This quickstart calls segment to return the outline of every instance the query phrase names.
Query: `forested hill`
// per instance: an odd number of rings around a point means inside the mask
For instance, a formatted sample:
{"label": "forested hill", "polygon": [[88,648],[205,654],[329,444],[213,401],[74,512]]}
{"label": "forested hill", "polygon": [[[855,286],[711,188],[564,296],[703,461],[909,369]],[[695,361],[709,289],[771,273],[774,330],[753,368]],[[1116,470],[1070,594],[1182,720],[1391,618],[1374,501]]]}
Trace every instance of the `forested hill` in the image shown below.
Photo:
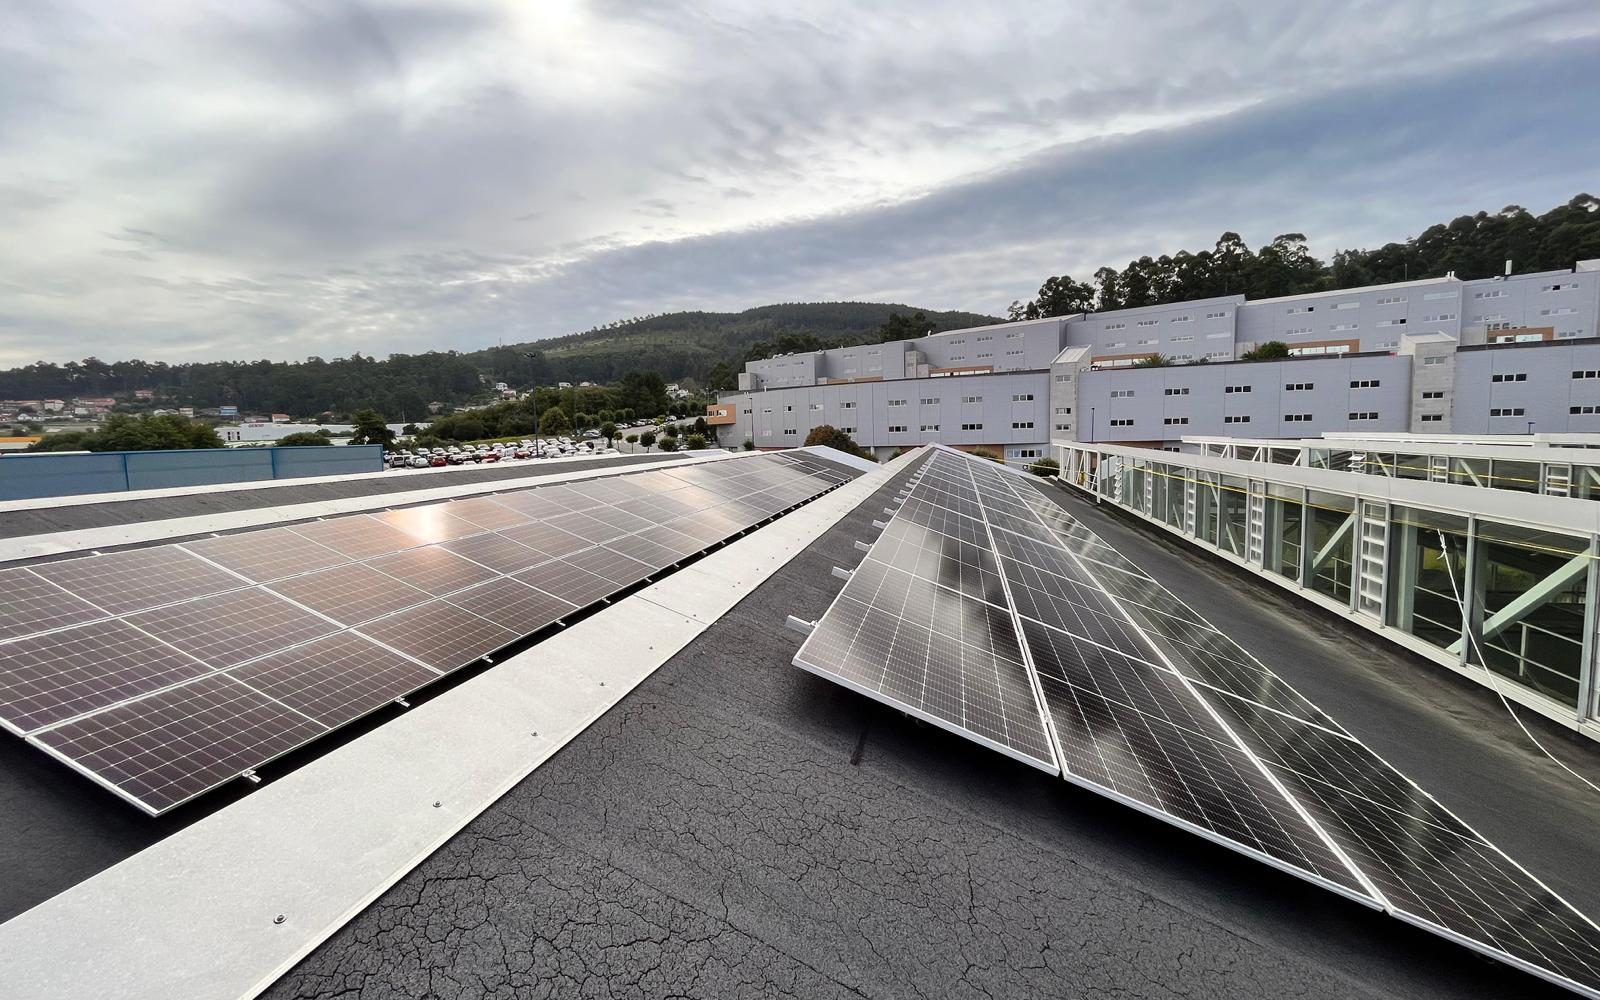
{"label": "forested hill", "polygon": [[[879,331],[894,312],[908,317],[920,312],[936,330],[949,330],[1000,322],[996,317],[957,311],[928,311],[901,304],[850,302],[772,304],[735,313],[697,311],[668,313],[621,321],[581,333],[478,352],[465,356],[487,370],[497,370],[502,379],[520,384],[552,380],[611,382],[630,370],[654,370],[670,380],[688,377],[704,380],[719,361],[739,371],[743,361],[785,351],[857,344],[880,339]],[[539,358],[525,357],[529,352],[539,353]]]}
{"label": "forested hill", "polygon": [[421,420],[432,401],[458,406],[483,396],[486,382],[503,381],[520,388],[563,381],[615,382],[627,371],[654,371],[670,382],[693,378],[704,383],[714,370],[725,385],[746,359],[776,352],[873,341],[894,312],[907,324],[915,313],[940,330],[997,322],[996,318],[961,312],[928,311],[897,304],[861,303],[774,304],[737,313],[684,312],[639,318],[555,339],[472,352],[434,352],[377,359],[357,353],[347,358],[311,358],[301,362],[252,361],[175,364],[137,360],[109,362],[94,358],[64,364],[40,363],[0,372],[0,399],[25,399],[124,396],[143,389],[155,390],[159,404],[210,407],[233,403],[248,413],[285,412],[301,418],[328,412],[344,415],[369,406],[394,419]]}

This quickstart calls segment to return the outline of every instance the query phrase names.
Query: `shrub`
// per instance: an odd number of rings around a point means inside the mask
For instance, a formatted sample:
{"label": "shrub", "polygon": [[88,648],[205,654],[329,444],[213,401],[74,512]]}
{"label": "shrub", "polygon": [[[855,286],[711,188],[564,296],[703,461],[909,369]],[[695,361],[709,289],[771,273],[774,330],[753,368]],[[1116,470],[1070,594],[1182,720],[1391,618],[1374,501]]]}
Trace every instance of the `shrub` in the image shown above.
{"label": "shrub", "polygon": [[1028,467],[1028,471],[1037,476],[1048,478],[1057,476],[1061,470],[1059,464],[1054,458],[1044,457],[1037,460]]}

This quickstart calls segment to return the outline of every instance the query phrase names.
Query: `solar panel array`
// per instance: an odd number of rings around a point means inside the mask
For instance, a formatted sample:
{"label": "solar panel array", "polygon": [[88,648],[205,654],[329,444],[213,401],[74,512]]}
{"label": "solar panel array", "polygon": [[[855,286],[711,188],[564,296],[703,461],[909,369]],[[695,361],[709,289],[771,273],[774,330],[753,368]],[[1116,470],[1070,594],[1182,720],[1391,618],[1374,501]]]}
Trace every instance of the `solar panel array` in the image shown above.
{"label": "solar panel array", "polygon": [[916,469],[893,517],[795,657],[796,665],[1152,815],[1587,995],[1600,997],[1600,929],[1048,498],[1024,475],[940,447]]}
{"label": "solar panel array", "polygon": [[158,814],[527,637],[848,480],[851,474],[803,453],[775,453],[604,477],[24,566],[0,570],[0,724],[153,814]]}

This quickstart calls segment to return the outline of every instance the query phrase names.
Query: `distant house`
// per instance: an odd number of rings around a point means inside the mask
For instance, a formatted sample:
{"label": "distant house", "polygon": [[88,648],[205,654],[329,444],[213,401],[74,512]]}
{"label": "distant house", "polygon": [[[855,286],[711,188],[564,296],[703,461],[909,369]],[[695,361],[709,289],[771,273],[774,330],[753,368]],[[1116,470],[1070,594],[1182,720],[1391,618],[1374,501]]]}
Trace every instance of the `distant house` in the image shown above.
{"label": "distant house", "polygon": [[428,403],[427,407],[430,414],[438,414],[444,409],[444,403],[437,401]]}
{"label": "distant house", "polygon": [[180,406],[177,411],[179,415],[190,418],[195,417],[195,408],[192,406]]}
{"label": "distant house", "polygon": [[563,381],[557,383],[557,388],[562,389],[568,389],[573,387],[572,383]]}
{"label": "distant house", "polygon": [[277,424],[288,423],[291,419],[290,415],[286,413],[271,413],[271,422]]}
{"label": "distant house", "polygon": [[150,389],[139,389],[134,392],[135,399],[143,401],[153,400],[154,390]]}

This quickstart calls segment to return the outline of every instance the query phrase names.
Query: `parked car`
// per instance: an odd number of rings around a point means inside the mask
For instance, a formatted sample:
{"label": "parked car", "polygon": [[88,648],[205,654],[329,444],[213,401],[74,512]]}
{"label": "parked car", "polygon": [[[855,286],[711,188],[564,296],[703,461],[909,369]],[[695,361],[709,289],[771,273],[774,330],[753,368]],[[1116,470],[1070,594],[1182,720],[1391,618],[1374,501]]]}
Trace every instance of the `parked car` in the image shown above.
{"label": "parked car", "polygon": [[449,464],[447,457],[442,454],[435,453],[429,458],[428,463],[430,467],[443,467]]}

